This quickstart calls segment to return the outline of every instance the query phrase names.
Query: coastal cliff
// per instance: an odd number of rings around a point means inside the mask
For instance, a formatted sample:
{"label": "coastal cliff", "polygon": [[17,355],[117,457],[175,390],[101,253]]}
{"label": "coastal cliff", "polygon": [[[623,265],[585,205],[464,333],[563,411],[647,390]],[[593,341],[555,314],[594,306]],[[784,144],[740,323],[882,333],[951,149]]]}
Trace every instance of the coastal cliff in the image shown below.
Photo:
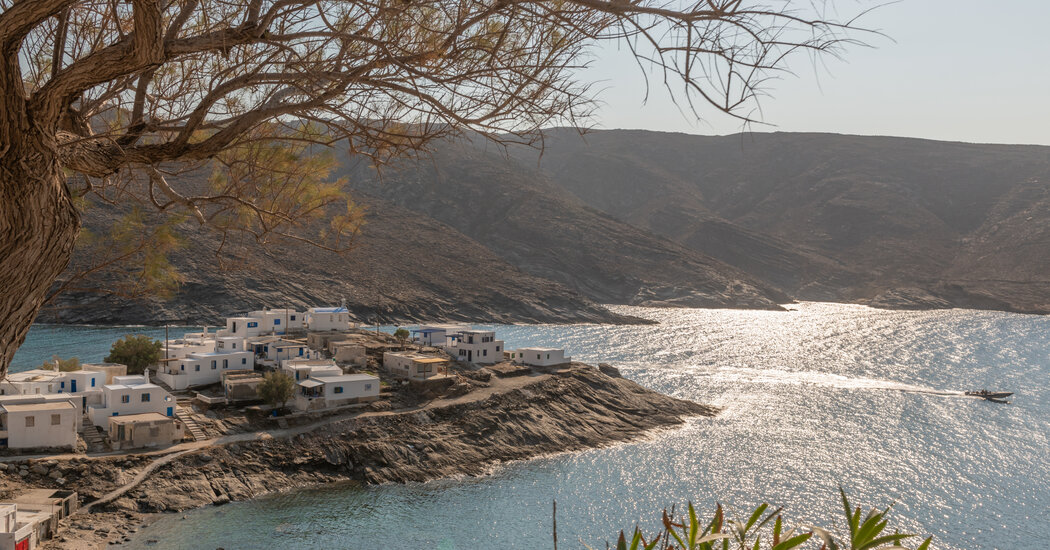
{"label": "coastal cliff", "polygon": [[[335,418],[313,429],[270,432],[247,441],[201,448],[178,456],[147,474],[146,478],[109,503],[68,518],[61,537],[48,543],[45,548],[95,548],[122,539],[155,512],[175,512],[202,506],[255,498],[273,492],[342,481],[366,483],[418,482],[459,475],[482,476],[501,463],[559,453],[600,447],[636,438],[652,430],[681,424],[689,417],[716,415],[717,408],[658,394],[618,375],[614,370],[577,364],[555,369],[526,369],[503,379],[487,369],[463,379],[439,395],[406,410],[390,411],[381,406],[343,418]],[[65,488],[75,489],[89,502],[125,485],[150,468],[156,456],[134,455],[37,462],[11,467],[1,474],[3,490],[10,491],[21,485],[56,486],[55,478],[61,475]]]}

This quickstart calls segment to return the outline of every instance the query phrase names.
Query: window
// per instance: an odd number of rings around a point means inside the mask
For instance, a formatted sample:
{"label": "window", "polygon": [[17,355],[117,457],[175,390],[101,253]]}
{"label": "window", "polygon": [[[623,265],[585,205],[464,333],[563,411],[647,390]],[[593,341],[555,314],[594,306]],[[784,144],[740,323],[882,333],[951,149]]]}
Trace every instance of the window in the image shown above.
{"label": "window", "polygon": [[145,393],[141,394],[141,402],[150,402],[150,394],[148,393]]}
{"label": "window", "polygon": [[180,365],[180,370],[183,371],[185,371],[185,365],[183,364]]}
{"label": "window", "polygon": [[129,403],[130,401],[130,396],[128,395],[122,395],[121,398],[121,403]]}
{"label": "window", "polygon": [[195,371],[200,371],[200,365],[198,364],[196,365],[195,366]]}
{"label": "window", "polygon": [[[258,327],[258,323],[256,322],[248,322],[247,325],[248,328],[254,328]],[[236,328],[234,328],[234,331],[236,331]]]}
{"label": "window", "polygon": [[341,386],[338,386],[334,387],[334,392],[335,394],[339,394],[343,393],[343,387]]}
{"label": "window", "polygon": [[25,427],[29,428],[30,427],[34,427],[35,425],[35,417],[33,416],[27,416],[25,419]]}
{"label": "window", "polygon": [[95,387],[96,383],[96,381],[94,377],[92,377],[91,380],[90,386],[93,387]]}
{"label": "window", "polygon": [[548,359],[549,361],[550,357],[550,354],[548,353],[546,357],[546,359]]}
{"label": "window", "polygon": [[484,349],[483,352],[483,356],[487,356],[487,349]]}
{"label": "window", "polygon": [[371,390],[372,386],[372,384],[370,383],[368,383],[364,385],[364,389],[367,390]]}
{"label": "window", "polygon": [[294,321],[296,320],[296,316],[295,315],[291,315],[290,317],[290,321]]}
{"label": "window", "polygon": [[51,414],[51,425],[55,426],[57,425],[61,425],[61,415],[59,414]]}
{"label": "window", "polygon": [[216,370],[217,366],[213,363],[211,367],[212,370]]}
{"label": "window", "polygon": [[496,346],[496,350],[497,352],[501,351],[500,348],[500,346]]}
{"label": "window", "polygon": [[225,359],[223,361],[223,367],[224,369],[228,368],[228,361],[229,360]]}
{"label": "window", "polygon": [[275,318],[273,324],[276,326],[281,324],[280,319]]}
{"label": "window", "polygon": [[246,358],[242,357],[241,362],[242,365],[246,364]]}
{"label": "window", "polygon": [[64,389],[65,387],[65,382],[63,381],[61,382],[60,383],[60,389]]}

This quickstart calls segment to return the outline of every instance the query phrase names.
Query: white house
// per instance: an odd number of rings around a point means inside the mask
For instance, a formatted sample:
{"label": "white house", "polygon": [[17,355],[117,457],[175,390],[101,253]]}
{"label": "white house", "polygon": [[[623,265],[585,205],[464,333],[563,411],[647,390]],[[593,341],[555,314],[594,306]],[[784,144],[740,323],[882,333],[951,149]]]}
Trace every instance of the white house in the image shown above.
{"label": "white house", "polygon": [[267,309],[248,313],[247,317],[255,318],[260,320],[264,330],[262,334],[274,333],[275,334],[283,334],[290,330],[300,330],[304,328],[304,314],[291,309],[283,308],[278,309]]}
{"label": "white house", "polygon": [[323,359],[292,359],[294,360],[283,361],[281,365],[281,370],[297,381],[323,376],[335,376],[342,375],[343,371],[333,360]]}
{"label": "white house", "polygon": [[312,377],[297,384],[294,408],[305,411],[329,409],[345,405],[373,401],[379,398],[380,381],[377,377],[365,374],[351,374],[347,375]]}
{"label": "white house", "polygon": [[13,373],[9,372],[5,378],[0,384],[0,396],[7,395],[36,395],[56,393],[59,385],[59,379],[62,373],[56,370],[32,369],[25,371]]}
{"label": "white house", "polygon": [[155,412],[169,416],[174,416],[176,403],[174,397],[160,386],[149,382],[148,378],[143,375],[131,375],[114,377],[114,383],[102,386],[102,403],[97,406],[89,406],[88,414],[94,424],[108,430],[108,419],[114,416]]}
{"label": "white house", "polygon": [[306,343],[292,340],[288,340],[278,337],[266,337],[250,341],[246,344],[255,355],[258,361],[273,365],[279,364],[281,361],[300,358],[311,358],[314,354],[308,347]]}
{"label": "white house", "polygon": [[171,359],[182,358],[192,353],[197,353],[211,351],[215,350],[215,342],[214,335],[205,331],[198,333],[187,333],[182,338],[166,340],[164,348],[162,350],[164,358]]}
{"label": "white house", "polygon": [[270,333],[271,328],[266,326],[263,320],[257,317],[245,316],[240,317],[231,317],[226,319],[226,328],[216,332],[216,338],[232,337],[243,338],[250,338]]}
{"label": "white house", "polygon": [[566,358],[564,349],[537,347],[529,347],[508,351],[508,356],[510,360],[516,363],[534,366],[549,366],[567,363],[571,361],[571,357]]}
{"label": "white house", "polygon": [[41,395],[71,393],[82,396],[82,406],[86,406],[90,402],[97,402],[97,394],[105,378],[105,373],[91,370],[61,371],[38,369],[31,370],[8,374],[4,381],[0,382],[0,396],[24,395]]}
{"label": "white house", "polygon": [[470,329],[470,327],[461,325],[449,325],[439,324],[437,325],[422,325],[411,331],[414,343],[421,345],[440,347],[445,346],[449,344],[448,337]]}
{"label": "white house", "polygon": [[447,375],[448,358],[409,352],[385,352],[383,356],[383,367],[391,374],[401,379],[423,380],[439,376]]}
{"label": "white house", "polygon": [[77,442],[77,435],[79,424],[79,408],[74,402],[75,398],[68,397],[64,399],[39,399],[35,402],[30,402],[25,398],[18,396],[0,397],[0,448],[20,449],[43,448],[58,448],[73,449]]}
{"label": "white house", "polygon": [[37,535],[36,522],[24,520],[19,521],[16,503],[0,503],[0,550],[31,550],[37,547],[39,541]]}
{"label": "white house", "polygon": [[193,387],[219,383],[223,372],[231,370],[249,370],[254,369],[255,357],[251,351],[222,352],[216,351],[202,353],[195,353],[181,359],[164,363],[158,369],[156,378],[175,390],[180,390]]}
{"label": "white house", "polygon": [[219,337],[214,340],[214,349],[205,351],[215,351],[226,352],[243,351],[248,350],[246,340],[247,339],[233,336],[228,336],[224,337]]}
{"label": "white house", "polygon": [[100,372],[105,376],[105,380],[100,380],[99,384],[109,384],[113,383],[113,379],[118,376],[125,376],[127,373],[127,366],[122,364],[114,363],[87,363],[81,365],[81,370]]}
{"label": "white house", "polygon": [[344,307],[315,307],[307,310],[306,315],[306,326],[311,331],[346,331],[350,329],[351,325],[349,311]]}
{"label": "white house", "polygon": [[452,342],[448,349],[462,361],[479,364],[489,364],[503,361],[503,355],[504,341],[496,340],[494,331],[467,330],[448,336]]}

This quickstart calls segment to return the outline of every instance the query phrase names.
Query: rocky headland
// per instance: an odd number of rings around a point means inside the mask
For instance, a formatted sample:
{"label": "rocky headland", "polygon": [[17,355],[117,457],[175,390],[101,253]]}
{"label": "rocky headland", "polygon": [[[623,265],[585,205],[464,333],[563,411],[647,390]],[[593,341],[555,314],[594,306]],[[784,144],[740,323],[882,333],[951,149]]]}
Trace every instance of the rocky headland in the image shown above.
{"label": "rocky headland", "polygon": [[356,482],[366,484],[421,482],[445,477],[484,475],[500,463],[604,446],[637,438],[652,430],[682,424],[687,418],[717,415],[717,408],[659,394],[621,377],[613,367],[598,368],[575,363],[551,368],[491,368],[464,372],[450,386],[393,403],[386,400],[374,403],[367,409],[302,425],[243,432],[200,445],[134,455],[83,457],[60,456],[1,463],[0,491],[9,494],[26,487],[61,487],[78,491],[86,508],[64,521],[59,537],[47,543],[44,548],[91,548],[119,542],[151,519],[150,515],[255,498],[273,492],[337,482]]}

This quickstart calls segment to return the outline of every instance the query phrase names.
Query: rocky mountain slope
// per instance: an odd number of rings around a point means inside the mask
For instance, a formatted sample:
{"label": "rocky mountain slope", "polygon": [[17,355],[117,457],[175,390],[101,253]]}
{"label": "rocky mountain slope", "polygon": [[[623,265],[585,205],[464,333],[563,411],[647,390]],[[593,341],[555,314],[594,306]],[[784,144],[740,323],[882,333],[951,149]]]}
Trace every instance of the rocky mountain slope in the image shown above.
{"label": "rocky mountain slope", "polygon": [[782,133],[711,137],[639,131],[598,131],[581,138],[573,129],[549,132],[542,158],[534,150],[514,149],[515,160],[538,167],[551,180],[589,206],[734,266],[798,299],[856,301],[896,307],[973,307],[1039,312],[1050,312],[1050,226],[1046,186],[1050,179],[1050,147],[966,144],[902,138]]}
{"label": "rocky mountain slope", "polygon": [[[499,148],[480,139],[437,142],[429,156],[390,164],[378,173],[367,163],[343,156],[338,175],[347,177],[355,199],[369,207],[359,249],[345,259],[302,247],[254,251],[251,272],[221,272],[214,268],[214,238],[187,225],[191,246],[174,259],[188,280],[172,301],[135,302],[85,294],[68,295],[40,318],[46,321],[108,323],[177,321],[214,322],[231,313],[266,306],[347,302],[358,318],[366,322],[435,319],[511,322],[630,322],[602,308],[600,303],[773,309],[793,299],[855,302],[897,308],[966,307],[1050,313],[1050,147],[963,144],[899,138],[777,133],[714,137],[627,130],[597,131],[582,137],[573,129],[549,130],[543,152],[522,147]],[[86,224],[102,226],[114,215],[105,209],[91,209]]]}

